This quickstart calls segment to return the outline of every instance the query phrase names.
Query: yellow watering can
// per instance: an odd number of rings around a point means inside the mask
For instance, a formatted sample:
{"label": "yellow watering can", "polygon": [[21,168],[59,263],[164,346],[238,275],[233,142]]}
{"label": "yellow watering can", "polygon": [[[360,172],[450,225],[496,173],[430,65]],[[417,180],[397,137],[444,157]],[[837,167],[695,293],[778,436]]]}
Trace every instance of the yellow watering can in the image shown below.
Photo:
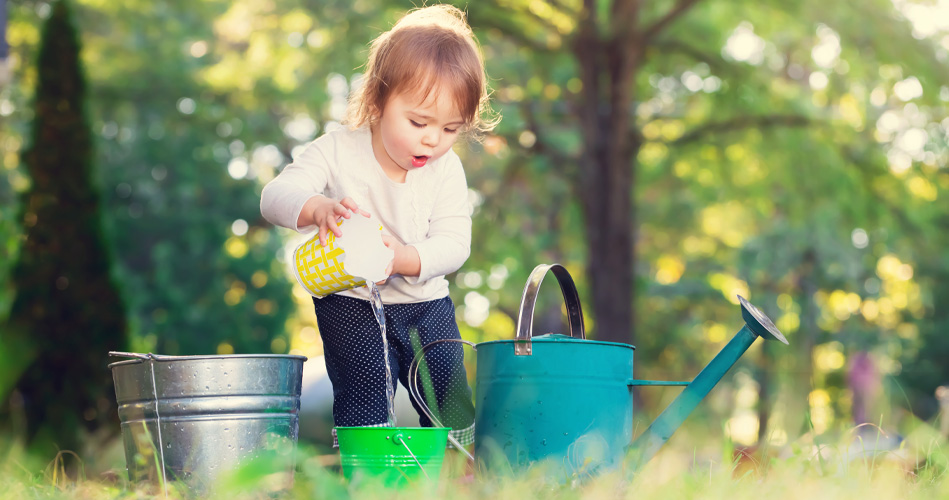
{"label": "yellow watering can", "polygon": [[365,285],[367,280],[374,282],[383,281],[387,276],[385,271],[394,254],[382,241],[382,224],[354,212],[349,219],[341,218],[337,223],[343,234],[337,238],[331,230],[326,236],[326,247],[321,245],[317,234],[298,246],[293,253],[292,266],[292,273],[303,288],[317,298]]}

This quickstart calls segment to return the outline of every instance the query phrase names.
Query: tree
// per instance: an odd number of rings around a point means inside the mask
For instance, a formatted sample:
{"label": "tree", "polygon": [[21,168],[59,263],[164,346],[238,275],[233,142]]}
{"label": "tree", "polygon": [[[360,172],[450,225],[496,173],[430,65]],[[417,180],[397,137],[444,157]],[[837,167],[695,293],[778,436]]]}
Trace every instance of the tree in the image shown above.
{"label": "tree", "polygon": [[11,415],[4,415],[7,425],[22,411],[27,438],[53,449],[77,449],[80,427],[92,428],[117,422],[112,379],[107,369],[108,351],[126,349],[126,310],[111,276],[111,253],[105,242],[101,221],[100,199],[94,176],[93,141],[86,110],[86,83],[80,60],[80,44],[69,5],[63,0],[56,2],[43,28],[39,55],[34,120],[29,149],[24,152],[24,162],[32,184],[23,197],[21,211],[25,237],[13,275],[16,293],[3,334],[5,357],[23,367],[9,400]]}
{"label": "tree", "polygon": [[[232,2],[213,1],[188,4],[151,3],[132,8],[120,2],[87,12],[86,38],[107,63],[97,69],[91,98],[100,135],[99,158],[103,165],[104,201],[134,331],[134,350],[175,355],[285,353],[290,347],[285,323],[294,306],[282,251],[284,243],[260,216],[257,177],[263,163],[280,162],[289,152],[281,128],[285,97],[266,81],[251,86],[254,97],[243,101],[234,92],[209,86],[202,77],[215,62],[215,19],[225,14]],[[230,83],[237,84],[250,66],[243,66]],[[92,22],[101,15],[110,22]]]}
{"label": "tree", "polygon": [[[505,120],[498,132],[512,149],[499,170],[504,186],[486,195],[484,210],[522,212],[505,192],[527,177],[525,190],[545,204],[544,216],[520,221],[521,243],[530,242],[540,220],[558,220],[540,228],[572,228],[571,236],[542,240],[532,257],[563,251],[583,226],[584,250],[567,255],[585,261],[597,339],[636,343],[647,359],[661,359],[663,367],[696,364],[710,342],[721,342],[719,325],[734,323],[734,311],[711,304],[742,293],[780,319],[794,350],[780,357],[789,391],[762,390],[762,394],[785,392],[787,401],[807,405],[807,395],[827,374],[815,378],[814,349],[851,339],[843,355],[875,338],[880,349],[888,349],[901,314],[920,314],[918,303],[892,314],[872,316],[877,299],[888,304],[890,291],[875,288],[878,261],[896,253],[909,259],[916,234],[939,226],[926,207],[936,196],[940,127],[947,97],[946,51],[922,34],[888,1],[860,9],[818,2],[586,1],[521,2],[512,0],[469,4],[471,23],[481,28]],[[926,136],[925,147],[901,148]],[[799,428],[785,421],[785,428],[793,436]],[[578,201],[582,219],[576,219],[573,200]],[[805,415],[804,407],[784,414]],[[864,319],[861,300],[869,305]]]}
{"label": "tree", "polygon": [[[877,55],[878,62],[905,66],[933,85],[946,72],[927,68],[938,65],[932,46],[913,39],[907,22],[892,23],[892,7],[881,4],[857,21],[851,8],[826,9],[813,2],[786,8],[773,3],[740,6],[694,0],[643,3],[632,0],[596,1],[576,2],[479,2],[469,5],[472,24],[497,33],[514,48],[503,53],[526,64],[514,70],[495,64],[495,76],[504,86],[519,85],[526,93],[521,104],[511,102],[506,118],[518,121],[532,133],[526,143],[513,133],[508,143],[521,143],[528,152],[545,157],[549,167],[542,172],[548,177],[563,178],[580,204],[587,249],[586,262],[598,339],[629,342],[636,338],[631,328],[639,322],[632,306],[642,303],[633,296],[645,283],[633,284],[645,265],[638,264],[650,235],[641,224],[652,203],[685,208],[696,196],[656,201],[648,186],[680,161],[695,161],[705,142],[719,152],[732,143],[749,152],[761,145],[790,152],[804,140],[837,157],[821,191],[833,191],[836,178],[857,181],[853,173],[836,167],[856,163],[848,156],[868,156],[861,145],[849,154],[842,150],[860,143],[845,143],[838,154],[822,137],[779,133],[781,129],[849,126],[829,119],[823,106],[813,106],[807,76],[822,69],[810,62],[810,44],[801,44],[822,24],[832,27],[848,52],[859,48]],[[726,44],[736,34],[756,40],[773,55],[770,68],[726,53]],[[911,58],[899,58],[887,44],[893,40],[919,48]],[[850,63],[851,74],[872,86],[874,68]],[[865,37],[861,28],[869,23],[882,32],[892,32],[892,40]],[[864,206],[876,196],[861,189],[858,206]],[[740,183],[763,188],[760,193],[772,193],[767,184],[734,179]],[[771,48],[754,32],[778,36]],[[580,136],[580,142],[563,139],[565,128]],[[867,141],[865,134],[851,134],[845,139]],[[513,157],[507,167],[515,170],[521,157]],[[524,60],[517,50],[527,50],[535,56]],[[713,195],[722,198],[722,188],[731,186],[718,184]],[[839,95],[844,98],[851,90],[842,88]],[[503,100],[506,93],[502,87],[497,96]],[[840,105],[829,101],[828,109]]]}

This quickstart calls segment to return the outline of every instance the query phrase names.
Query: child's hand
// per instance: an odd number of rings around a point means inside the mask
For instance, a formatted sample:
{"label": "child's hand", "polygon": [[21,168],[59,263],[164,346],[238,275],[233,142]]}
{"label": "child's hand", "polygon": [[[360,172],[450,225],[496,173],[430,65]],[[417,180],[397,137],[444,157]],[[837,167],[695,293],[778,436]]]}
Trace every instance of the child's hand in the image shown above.
{"label": "child's hand", "polygon": [[[391,275],[394,262],[394,258],[392,261],[390,261],[385,270],[385,273],[387,277]],[[383,285],[387,282],[387,278],[382,280],[375,283],[377,285]]]}
{"label": "child's hand", "polygon": [[382,237],[384,244],[389,248],[393,250],[394,257],[387,268],[387,274],[399,274],[403,276],[418,276],[420,271],[420,262],[418,253],[415,247],[403,244],[394,236],[383,234]]}
{"label": "child's hand", "polygon": [[[393,259],[388,264],[384,273],[390,277],[393,271],[399,247],[400,248],[405,246],[394,237],[386,234],[382,234],[382,240],[386,247],[393,250]],[[387,279],[376,283],[378,286],[386,283]]]}
{"label": "child's hand", "polygon": [[370,217],[369,213],[360,209],[349,196],[338,201],[319,195],[307,200],[298,219],[298,228],[310,225],[318,225],[320,246],[325,246],[328,232],[332,231],[336,237],[342,236],[342,231],[336,223],[338,217],[350,218],[353,211],[366,217]]}

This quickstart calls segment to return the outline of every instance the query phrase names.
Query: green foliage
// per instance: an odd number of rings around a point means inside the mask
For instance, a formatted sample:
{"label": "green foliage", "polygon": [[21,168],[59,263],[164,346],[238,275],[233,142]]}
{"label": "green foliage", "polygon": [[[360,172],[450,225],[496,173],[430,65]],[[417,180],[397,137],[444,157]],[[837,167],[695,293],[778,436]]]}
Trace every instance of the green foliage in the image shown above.
{"label": "green foliage", "polygon": [[[803,415],[811,389],[824,388],[846,394],[846,366],[814,366],[815,349],[840,348],[845,357],[863,350],[873,351],[883,372],[900,370],[888,362],[905,352],[903,370],[918,353],[935,369],[913,378],[920,399],[933,406],[932,388],[949,380],[949,372],[926,349],[940,330],[935,304],[946,299],[926,278],[946,264],[936,240],[944,223],[946,175],[939,167],[946,159],[945,120],[949,94],[945,47],[922,35],[888,1],[875,2],[873,8],[816,2],[691,2],[642,4],[633,31],[642,34],[667,15],[675,16],[655,37],[638,39],[625,50],[642,50],[635,79],[630,140],[643,139],[643,147],[628,167],[636,171],[636,219],[611,231],[636,230],[637,308],[646,312],[635,321],[640,368],[675,379],[700,367],[740,325],[733,295],[743,293],[775,318],[792,343],[790,352],[771,349],[749,353],[738,367],[750,366],[762,393],[780,393],[785,415]],[[495,97],[506,118],[498,131],[506,146],[477,173],[485,200],[474,233],[498,234],[514,220],[517,227],[472,253],[489,256],[480,266],[485,272],[505,254],[516,255],[519,268],[552,259],[588,264],[599,257],[579,231],[585,222],[573,216],[585,198],[580,186],[589,175],[590,148],[577,121],[588,81],[577,71],[580,58],[571,57],[583,11],[579,3],[500,1],[469,6],[488,54],[489,73],[498,81]],[[883,278],[877,263],[894,256],[904,263],[929,263],[913,277],[930,291],[913,305],[875,316],[876,304],[890,304],[900,286]],[[927,130],[926,145],[903,164],[901,136],[914,128]],[[499,293],[484,285],[474,289],[509,311],[520,283],[516,280]],[[597,2],[602,39],[615,35],[607,22],[625,2]],[[853,294],[870,308],[844,312],[834,292]],[[897,95],[897,86],[918,79],[921,95]],[[897,116],[900,124],[894,132],[882,133],[880,125]],[[580,275],[581,296],[589,300],[589,275]],[[920,339],[910,339],[908,323],[920,321]],[[584,308],[596,325],[596,303]],[[757,404],[762,411],[774,402],[763,400]],[[867,235],[857,248],[854,235]],[[730,43],[747,51],[731,52]]]}
{"label": "green foliage", "polygon": [[907,390],[908,404],[912,410],[923,418],[930,418],[945,412],[932,397],[939,386],[949,386],[949,369],[945,360],[949,359],[949,338],[946,334],[949,324],[949,259],[944,247],[948,242],[944,233],[927,240],[927,247],[924,253],[925,259],[920,267],[919,273],[923,281],[928,284],[931,291],[927,301],[927,314],[915,322],[919,329],[919,338],[909,342],[904,342],[901,359],[902,369],[899,379]]}
{"label": "green foliage", "polygon": [[[121,3],[87,13],[90,42],[111,62],[99,71],[93,98],[101,138],[100,159],[106,167],[102,174],[114,246],[136,336],[135,350],[172,354],[285,353],[290,347],[283,325],[293,309],[287,275],[278,260],[283,258],[283,243],[259,215],[259,187],[254,179],[259,157],[283,159],[286,155],[270,143],[281,136],[271,108],[237,100],[232,93],[219,93],[201,84],[195,76],[213,61],[192,55],[191,45],[213,39],[211,19],[224,13],[227,3],[205,1],[199,5],[145,4],[132,8]],[[228,162],[244,161],[250,174],[234,178],[228,174]],[[268,85],[255,87],[256,99],[275,100]],[[110,20],[105,25],[93,24],[99,16]]]}
{"label": "green foliage", "polygon": [[[636,23],[611,22],[623,1],[597,0],[598,35],[605,40],[634,28],[641,33],[675,11],[675,17],[649,38],[624,48],[640,52],[631,88],[629,140],[642,143],[627,167],[635,174],[635,212],[608,231],[633,233],[635,246],[628,254],[635,263],[637,377],[687,379],[741,326],[734,294],[742,293],[773,317],[792,343],[790,349],[751,349],[724,383],[736,387],[744,380],[760,394],[751,409],[783,408],[773,421],[792,437],[802,425],[812,390],[827,390],[838,419],[848,419],[847,361],[855,352],[871,351],[885,377],[898,375],[913,409],[927,416],[936,410],[932,389],[949,381],[945,354],[946,268],[946,120],[949,92],[944,33],[922,36],[900,11],[912,3],[877,0],[861,3],[755,1],[641,2]],[[293,157],[293,151],[339,119],[339,104],[364,64],[369,41],[413,5],[406,1],[204,0],[195,2],[81,2],[77,11],[90,71],[90,105],[109,248],[115,256],[135,350],[178,354],[285,351],[294,332],[286,327],[295,309],[284,263],[279,258],[291,235],[262,222],[256,208],[260,186]],[[452,281],[466,339],[511,338],[524,281],[534,265],[557,261],[567,265],[578,284],[591,334],[601,328],[588,267],[599,256],[584,233],[588,223],[582,188],[594,162],[582,124],[584,79],[576,46],[584,2],[513,0],[462,2],[483,47],[502,124],[481,144],[458,145],[476,203],[472,256]],[[24,172],[14,165],[29,112],[23,106],[35,75],[22,61],[14,84],[0,90],[0,111],[9,102],[18,113],[1,123],[0,151],[7,170],[0,178],[0,202],[24,190]],[[33,34],[46,4],[11,2],[11,48],[20,61],[32,60]],[[541,293],[537,317],[540,331],[564,331],[559,292],[549,283]],[[6,209],[0,217],[0,277],[20,248],[16,215]],[[706,409],[712,431],[736,413],[734,394],[724,387]],[[892,277],[879,266],[894,259],[909,268],[911,278]],[[906,97],[895,90],[918,80],[922,94]],[[921,130],[925,143],[910,154],[902,149]],[[10,285],[0,291],[0,316],[10,304]],[[643,408],[659,408],[662,397],[649,391]],[[841,355],[829,364],[815,362],[828,351]],[[4,342],[7,361],[23,351]]]}
{"label": "green foliage", "polygon": [[0,393],[7,401],[9,412],[3,416],[7,428],[18,419],[28,440],[41,436],[44,449],[75,449],[79,443],[79,427],[95,428],[116,422],[110,375],[104,369],[108,350],[126,348],[125,308],[111,277],[110,254],[102,233],[99,195],[93,179],[93,140],[86,116],[86,84],[79,56],[80,45],[68,3],[58,1],[44,26],[39,53],[34,121],[29,149],[22,155],[32,185],[23,198],[21,216],[25,238],[12,274],[15,293],[8,322],[3,327],[4,383],[16,382],[12,395],[9,386],[0,387]]}

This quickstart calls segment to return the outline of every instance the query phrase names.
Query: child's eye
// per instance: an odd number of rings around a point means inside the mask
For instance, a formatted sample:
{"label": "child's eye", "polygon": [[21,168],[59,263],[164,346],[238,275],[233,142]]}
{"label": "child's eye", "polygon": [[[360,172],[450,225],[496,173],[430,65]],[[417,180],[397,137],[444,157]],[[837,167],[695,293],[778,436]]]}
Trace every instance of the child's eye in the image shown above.
{"label": "child's eye", "polygon": [[458,129],[454,129],[446,128],[444,130],[446,133],[453,134],[458,132]]}
{"label": "child's eye", "polygon": [[411,124],[416,127],[419,128],[423,128],[427,125],[423,124],[422,124],[410,119]]}

